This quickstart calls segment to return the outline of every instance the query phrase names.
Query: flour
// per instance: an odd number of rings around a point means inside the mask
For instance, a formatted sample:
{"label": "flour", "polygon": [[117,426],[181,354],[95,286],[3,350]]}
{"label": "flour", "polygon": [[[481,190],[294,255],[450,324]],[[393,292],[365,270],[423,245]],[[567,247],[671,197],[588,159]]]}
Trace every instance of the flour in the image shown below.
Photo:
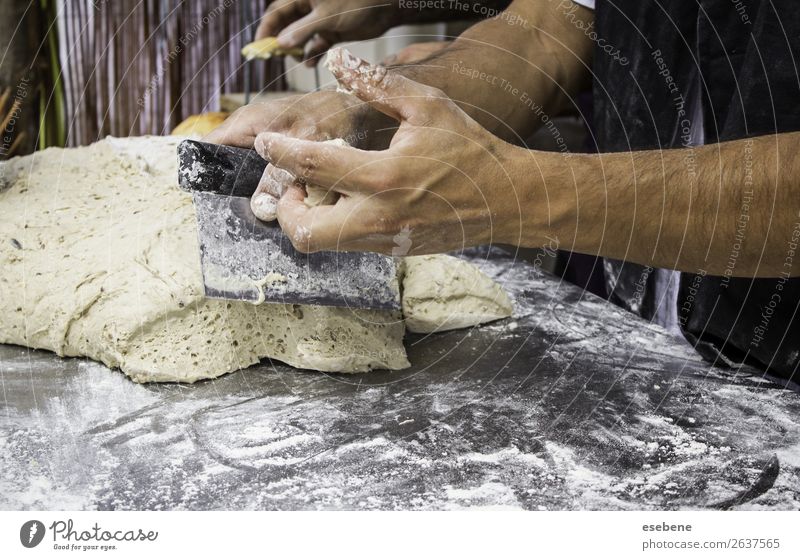
{"label": "flour", "polygon": [[409,366],[402,343],[404,329],[398,313],[275,304],[255,306],[248,303],[205,299],[203,292],[194,211],[190,196],[177,188],[176,138],[108,139],[88,147],[66,150],[53,149],[8,162],[3,170],[11,185],[0,197],[5,218],[0,225],[0,315],[0,342],[51,350],[62,356],[86,356],[122,370],[136,381],[194,381],[247,367],[268,356],[297,367],[340,372],[366,371],[374,368],[399,369]]}
{"label": "flour", "polygon": [[[0,225],[0,342],[50,350],[61,356],[85,356],[127,373],[134,381],[195,381],[246,368],[268,357],[296,367],[331,372],[359,372],[374,369],[403,369],[409,365],[403,344],[404,326],[400,312],[281,304],[260,304],[204,298],[195,217],[191,197],[177,188],[177,137],[148,137],[123,139],[110,138],[85,148],[51,149],[2,164],[0,172],[8,186],[0,195],[4,217]],[[262,294],[264,289],[279,290],[286,278],[270,275],[252,281]],[[472,316],[473,325],[489,317],[483,312]]]}
{"label": "flour", "polygon": [[[270,167],[265,170],[258,189],[252,198],[250,204],[253,214],[261,220],[267,222],[271,222],[277,219],[278,193],[282,194],[287,184],[298,181],[294,175],[281,168]],[[336,191],[311,184],[305,184],[306,196],[304,202],[309,208],[321,205],[332,205],[338,200],[339,195]],[[338,138],[322,142],[336,146],[350,146],[344,139]]]}
{"label": "flour", "polygon": [[426,333],[457,329],[509,317],[513,310],[509,297],[501,287],[469,263],[447,255],[406,257],[402,300],[403,312],[408,329],[413,332]]}

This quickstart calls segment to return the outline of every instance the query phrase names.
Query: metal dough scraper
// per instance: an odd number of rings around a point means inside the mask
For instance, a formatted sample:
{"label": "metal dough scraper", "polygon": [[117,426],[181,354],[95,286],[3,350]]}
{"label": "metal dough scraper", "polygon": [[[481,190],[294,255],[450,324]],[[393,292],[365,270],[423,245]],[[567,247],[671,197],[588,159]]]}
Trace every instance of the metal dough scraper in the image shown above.
{"label": "metal dough scraper", "polygon": [[250,197],[255,191],[267,162],[253,150],[186,140],[178,146],[179,184],[182,189],[191,193],[196,211],[205,294],[211,298],[242,300],[258,304],[268,302],[379,309],[400,309],[400,304],[395,265],[391,258],[372,253],[321,252],[307,255],[296,251],[277,223],[265,223],[255,217],[250,208]]}

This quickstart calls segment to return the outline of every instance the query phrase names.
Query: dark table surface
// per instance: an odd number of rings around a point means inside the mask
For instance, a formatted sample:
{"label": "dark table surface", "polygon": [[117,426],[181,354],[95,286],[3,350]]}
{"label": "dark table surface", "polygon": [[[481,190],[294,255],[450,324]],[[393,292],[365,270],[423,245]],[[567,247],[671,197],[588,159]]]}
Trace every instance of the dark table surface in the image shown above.
{"label": "dark table surface", "polygon": [[515,259],[494,254],[488,261],[475,254],[470,258],[504,285],[516,301],[514,318],[462,331],[407,338],[410,370],[333,376],[267,362],[214,380],[191,385],[139,385],[97,363],[9,346],[0,346],[0,509],[399,509],[508,508],[543,509],[656,509],[697,508],[796,509],[800,508],[800,394],[779,387],[751,372],[710,368],[685,341]]}

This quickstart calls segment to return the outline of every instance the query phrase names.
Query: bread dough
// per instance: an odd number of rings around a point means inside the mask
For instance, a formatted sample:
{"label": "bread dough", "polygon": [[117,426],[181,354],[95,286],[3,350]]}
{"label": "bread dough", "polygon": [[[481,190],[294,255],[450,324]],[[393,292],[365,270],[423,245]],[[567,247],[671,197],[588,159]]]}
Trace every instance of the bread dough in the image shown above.
{"label": "bread dough", "polygon": [[51,350],[62,356],[86,356],[122,370],[136,381],[172,381],[191,382],[244,368],[268,356],[296,367],[335,372],[358,372],[376,368],[401,369],[409,365],[402,342],[404,327],[399,313],[312,306],[269,304],[254,306],[248,303],[206,299],[203,295],[195,217],[190,195],[177,189],[177,138],[149,137],[105,140],[88,147],[67,150],[51,149],[0,165],[0,207],[3,215],[0,231],[0,342]]}
{"label": "bread dough", "polygon": [[463,328],[508,317],[514,309],[506,292],[495,282],[469,263],[447,255],[405,257],[402,302],[403,313],[408,330],[419,333],[428,333]]}
{"label": "bread dough", "polygon": [[[0,164],[0,342],[51,350],[62,356],[85,356],[119,368],[137,382],[164,381],[192,382],[248,367],[267,357],[298,367],[331,372],[356,372],[374,369],[400,369],[410,366],[403,346],[404,324],[398,312],[276,304],[262,304],[206,299],[203,294],[195,216],[191,196],[177,188],[177,137],[147,137],[121,139],[109,138],[86,148],[50,149]],[[412,331],[423,332],[468,326],[506,316],[510,310],[508,299],[499,287],[470,264],[450,257],[409,257],[404,283],[403,308]],[[281,282],[277,276],[269,276],[260,282]]]}
{"label": "bread dough", "polygon": [[339,194],[335,191],[314,185],[306,185],[306,190],[307,194],[304,203],[309,207],[313,207],[323,205],[330,205],[335,204],[339,197]]}

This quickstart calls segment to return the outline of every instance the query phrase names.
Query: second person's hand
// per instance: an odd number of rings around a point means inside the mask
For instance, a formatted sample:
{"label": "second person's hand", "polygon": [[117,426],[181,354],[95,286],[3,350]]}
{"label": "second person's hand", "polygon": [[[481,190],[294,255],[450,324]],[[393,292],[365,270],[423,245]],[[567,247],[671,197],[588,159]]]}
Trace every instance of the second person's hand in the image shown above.
{"label": "second person's hand", "polygon": [[261,21],[256,34],[256,40],[276,35],[282,48],[304,47],[306,64],[310,66],[317,64],[319,57],[335,44],[344,41],[364,40],[377,37],[400,22],[394,4],[385,0],[274,0],[269,6]]}

